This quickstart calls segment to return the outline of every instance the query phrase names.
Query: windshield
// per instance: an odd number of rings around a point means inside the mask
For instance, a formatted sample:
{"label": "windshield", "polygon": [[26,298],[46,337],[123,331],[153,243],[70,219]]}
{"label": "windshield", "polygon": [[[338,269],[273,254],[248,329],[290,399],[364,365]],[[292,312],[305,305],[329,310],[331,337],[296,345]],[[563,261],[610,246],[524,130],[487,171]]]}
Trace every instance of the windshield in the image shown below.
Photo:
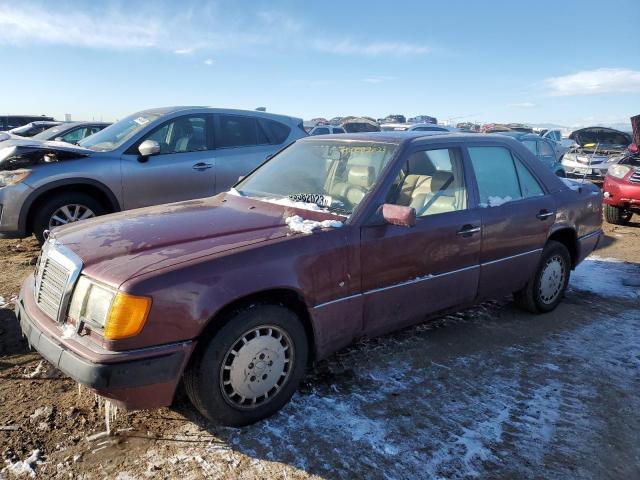
{"label": "windshield", "polygon": [[147,126],[152,122],[160,118],[160,115],[147,113],[136,113],[115,123],[95,134],[82,140],[77,144],[83,147],[98,151],[107,151],[116,149]]}
{"label": "windshield", "polygon": [[382,171],[393,155],[398,145],[389,143],[331,140],[309,140],[295,143],[267,162],[236,186],[236,191],[241,195],[258,198],[279,200],[283,198],[315,204],[340,214],[349,215],[363,199],[376,183]]}
{"label": "windshield", "polygon": [[62,132],[64,131],[66,127],[60,126],[55,126],[37,134],[32,137],[33,139],[42,140],[47,140],[51,138],[55,138],[57,133]]}

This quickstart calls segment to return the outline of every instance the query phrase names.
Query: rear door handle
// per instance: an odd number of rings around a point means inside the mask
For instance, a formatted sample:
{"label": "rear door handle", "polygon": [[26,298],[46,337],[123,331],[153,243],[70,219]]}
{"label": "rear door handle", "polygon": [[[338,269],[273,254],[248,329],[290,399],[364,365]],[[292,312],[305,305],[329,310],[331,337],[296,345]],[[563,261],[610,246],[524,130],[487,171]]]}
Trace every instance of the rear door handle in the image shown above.
{"label": "rear door handle", "polygon": [[466,237],[470,236],[481,231],[481,227],[480,226],[476,226],[469,224],[467,224],[462,227],[457,233],[457,235],[460,235]]}
{"label": "rear door handle", "polygon": [[213,167],[214,165],[212,164],[201,162],[194,164],[192,168],[196,170],[205,170]]}
{"label": "rear door handle", "polygon": [[542,209],[535,217],[542,221],[543,220],[556,214],[555,213],[555,212],[547,210],[548,209]]}

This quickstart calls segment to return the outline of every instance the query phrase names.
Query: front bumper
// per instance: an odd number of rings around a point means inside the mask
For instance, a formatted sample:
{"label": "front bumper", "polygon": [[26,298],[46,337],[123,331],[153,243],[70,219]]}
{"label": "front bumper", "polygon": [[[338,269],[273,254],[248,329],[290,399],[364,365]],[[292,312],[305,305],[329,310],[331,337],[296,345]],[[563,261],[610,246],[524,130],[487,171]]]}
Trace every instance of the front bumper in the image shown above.
{"label": "front bumper", "polygon": [[592,162],[591,164],[579,162],[566,155],[562,159],[561,164],[564,169],[567,176],[572,177],[599,179],[603,179],[607,172],[608,168],[612,163],[607,161],[601,162]]}
{"label": "front bumper", "polygon": [[0,238],[20,238],[26,236],[25,228],[20,226],[20,215],[22,207],[25,203],[29,194],[33,191],[31,187],[23,183],[4,187],[0,187]]}
{"label": "front bumper", "polygon": [[157,408],[171,403],[178,383],[193,348],[193,342],[184,342],[163,346],[116,352],[97,352],[84,349],[87,353],[81,354],[82,347],[73,349],[56,333],[57,323],[52,321],[38,309],[33,300],[33,289],[28,286],[34,282],[31,275],[25,282],[16,305],[15,312],[23,334],[32,348],[36,350],[50,363],[77,382],[94,390],[101,395],[110,399],[117,405],[131,409]]}
{"label": "front bumper", "polygon": [[605,195],[603,199],[603,203],[613,206],[630,209],[636,211],[640,211],[640,183],[632,183],[622,179],[617,179],[607,175],[603,188]]}

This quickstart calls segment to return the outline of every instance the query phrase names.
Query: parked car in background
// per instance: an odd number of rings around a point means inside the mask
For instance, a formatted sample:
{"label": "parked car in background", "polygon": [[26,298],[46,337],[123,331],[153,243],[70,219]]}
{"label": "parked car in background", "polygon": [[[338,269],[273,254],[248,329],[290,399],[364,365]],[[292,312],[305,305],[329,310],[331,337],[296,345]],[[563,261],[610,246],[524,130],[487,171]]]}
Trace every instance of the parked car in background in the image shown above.
{"label": "parked car in background", "polygon": [[634,143],[629,148],[630,153],[617,163],[609,166],[604,182],[603,188],[604,196],[604,211],[607,222],[618,225],[623,225],[628,223],[631,219],[634,213],[640,215],[640,154],[638,145]]}
{"label": "parked car in background", "polygon": [[22,126],[14,128],[8,131],[9,134],[22,137],[31,137],[44,131],[50,128],[61,124],[63,122],[51,121],[34,121],[36,122],[31,122]]}
{"label": "parked car in background", "polygon": [[543,138],[536,134],[512,131],[506,132],[498,132],[497,134],[511,137],[518,141],[523,143],[526,148],[530,151],[548,168],[559,177],[566,177],[566,173],[559,160],[559,154],[555,149],[556,145],[553,141],[546,138]]}
{"label": "parked car in background", "polygon": [[100,131],[111,124],[107,122],[66,122],[52,127],[37,134],[32,137],[34,140],[47,141],[62,141],[67,143],[76,144],[83,139]]}
{"label": "parked car in background", "polygon": [[568,177],[584,177],[597,180],[603,180],[610,166],[624,158],[628,147],[632,142],[631,135],[618,130],[602,127],[589,127],[573,131],[568,138],[576,142],[576,146],[570,149],[562,158],[562,163]]}
{"label": "parked car in background", "polygon": [[425,123],[436,124],[438,123],[437,118],[432,116],[426,115],[418,115],[416,116],[408,119],[408,123]]}
{"label": "parked car in background", "polygon": [[555,149],[557,153],[559,159],[561,160],[565,153],[575,146],[575,141],[567,138],[563,138],[560,129],[542,129],[538,134],[542,137],[552,141],[555,143]]}
{"label": "parked car in background", "polygon": [[345,117],[334,117],[330,119],[329,122],[332,125],[339,125],[343,119]]}
{"label": "parked car in background", "polygon": [[348,133],[369,132],[373,132],[380,131],[380,127],[378,123],[373,119],[368,117],[344,117],[340,126]]}
{"label": "parked car in background", "polygon": [[533,128],[528,126],[528,125],[517,123],[510,123],[506,125],[506,127],[513,131],[515,131],[525,133],[533,133]]}
{"label": "parked car in background", "polygon": [[391,114],[386,117],[380,122],[377,123],[398,123],[402,124],[407,122],[405,117],[404,115],[396,114]]}
{"label": "parked car in background", "polygon": [[229,425],[245,425],[272,415],[291,398],[310,363],[324,358],[358,338],[379,335],[460,308],[515,292],[516,304],[538,314],[553,310],[561,302],[572,270],[595,249],[601,235],[602,195],[592,183],[572,189],[543,166],[522,144],[506,137],[471,134],[429,134],[387,133],[306,137],[283,150],[228,191],[211,198],[152,207],[98,218],[53,230],[42,251],[36,273],[25,280],[16,303],[16,314],[28,342],[58,369],[122,407],[153,408],[171,404],[180,381],[192,402],[206,418]]}
{"label": "parked car in background", "polygon": [[396,123],[390,124],[382,124],[380,127],[382,131],[424,131],[447,132],[453,132],[458,130],[456,128],[432,124],[430,123],[417,123],[419,124],[406,123],[400,124]]}
{"label": "parked car in background", "polygon": [[5,131],[13,129],[35,121],[54,121],[54,118],[52,117],[41,115],[42,116],[24,115],[0,115],[0,131]]}
{"label": "parked car in background", "polygon": [[206,197],[227,189],[277,151],[305,135],[301,119],[255,111],[232,110],[201,107],[170,107],[146,110],[129,116],[95,134],[80,141],[78,146],[56,142],[42,142],[11,140],[0,143],[0,203],[2,210],[0,221],[0,236],[24,237],[33,233],[42,241],[44,231],[65,224],[107,213],[175,201]]}
{"label": "parked car in background", "polygon": [[313,136],[314,135],[339,134],[346,133],[344,129],[340,126],[332,125],[320,125],[315,127],[309,131],[309,135]]}

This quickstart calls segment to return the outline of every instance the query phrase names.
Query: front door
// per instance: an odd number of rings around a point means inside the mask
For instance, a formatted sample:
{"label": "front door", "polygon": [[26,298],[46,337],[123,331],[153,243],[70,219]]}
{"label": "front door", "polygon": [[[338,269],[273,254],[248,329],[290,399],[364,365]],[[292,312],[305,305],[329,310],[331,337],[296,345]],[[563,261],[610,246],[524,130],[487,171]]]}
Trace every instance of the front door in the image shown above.
{"label": "front door", "polygon": [[388,225],[362,226],[361,243],[362,287],[364,298],[364,328],[367,335],[375,335],[421,320],[427,314],[472,301],[476,298],[479,275],[480,234],[480,212],[468,208],[468,195],[463,158],[459,147],[414,151],[408,158],[387,196],[386,202],[416,208],[417,219],[415,227]]}
{"label": "front door", "polygon": [[526,164],[507,148],[500,146],[479,146],[468,148],[469,157],[476,178],[479,201],[478,211],[482,218],[482,236],[481,271],[479,297],[484,298],[511,293],[523,287],[535,270],[543,247],[548,237],[549,229],[555,218],[555,201],[545,191]]}
{"label": "front door", "polygon": [[[137,142],[133,148],[121,157],[123,185],[124,208],[129,209],[209,196],[215,194],[215,159],[211,133],[212,123],[211,116],[206,114],[193,114],[172,119],[159,126]],[[160,145],[160,153],[143,159],[137,153],[137,145],[147,139],[157,141]]]}

